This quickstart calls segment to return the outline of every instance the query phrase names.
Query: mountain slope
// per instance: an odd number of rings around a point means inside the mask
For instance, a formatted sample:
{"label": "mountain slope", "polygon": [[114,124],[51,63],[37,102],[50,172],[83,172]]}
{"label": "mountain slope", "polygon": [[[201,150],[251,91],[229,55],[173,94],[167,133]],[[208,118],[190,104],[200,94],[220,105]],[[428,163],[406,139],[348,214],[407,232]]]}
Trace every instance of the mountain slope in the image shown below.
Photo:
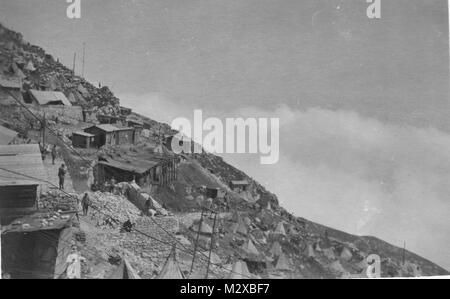
{"label": "mountain slope", "polygon": [[[152,195],[159,203],[177,214],[182,221],[198,212],[202,203],[203,187],[220,188],[228,192],[231,204],[230,213],[222,212],[213,251],[227,265],[238,260],[245,260],[251,273],[260,277],[317,278],[330,278],[353,277],[364,274],[366,265],[364,261],[369,254],[378,254],[382,262],[382,276],[446,275],[448,272],[429,261],[414,254],[373,237],[359,237],[314,223],[302,218],[291,215],[279,205],[277,197],[243,172],[225,162],[222,158],[208,153],[189,157],[181,163],[177,180],[171,186],[160,189]],[[88,125],[100,115],[120,116],[120,100],[106,87],[96,87],[78,76],[42,49],[25,42],[20,34],[11,31],[0,25],[0,71],[3,77],[23,79],[23,88],[28,89],[40,88],[61,91],[68,95],[73,95],[74,104],[92,112],[92,118],[85,121],[70,119],[51,119],[53,128],[58,131],[68,143],[70,132]],[[124,155],[131,153],[144,157],[150,147],[158,143],[161,135],[173,133],[168,125],[160,123],[133,112],[132,117],[151,124],[150,134],[141,145],[119,148],[103,149],[99,151],[81,151],[86,160],[95,161],[99,154],[117,153]],[[5,106],[0,96],[0,120],[34,141],[28,121],[19,106],[9,104]],[[89,166],[84,164],[74,153],[67,150],[64,158],[74,179]],[[230,180],[247,180],[251,187],[249,192],[235,192],[228,187]],[[197,236],[190,226],[181,226],[180,234],[194,244]],[[206,237],[201,238],[201,248],[207,252],[211,236],[206,233]],[[274,253],[272,249],[277,243],[281,249]],[[213,227],[215,223],[210,219],[204,222]],[[215,207],[222,209],[220,201]],[[151,273],[146,273],[145,277],[152,277]],[[89,179],[81,176],[80,181]],[[31,128],[40,126],[35,124]]]}

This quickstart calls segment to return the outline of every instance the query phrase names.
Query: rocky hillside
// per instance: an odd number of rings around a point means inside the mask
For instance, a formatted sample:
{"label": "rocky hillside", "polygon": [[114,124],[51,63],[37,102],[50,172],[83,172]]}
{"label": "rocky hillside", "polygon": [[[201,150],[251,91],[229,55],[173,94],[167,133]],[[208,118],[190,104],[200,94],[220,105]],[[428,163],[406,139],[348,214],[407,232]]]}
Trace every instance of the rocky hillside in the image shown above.
{"label": "rocky hillside", "polygon": [[[99,192],[92,194],[94,212],[80,221],[80,228],[88,237],[83,239],[84,253],[92,255],[90,268],[84,272],[86,278],[105,277],[111,255],[127,256],[142,277],[153,278],[158,276],[172,245],[177,245],[178,262],[184,275],[190,277],[204,277],[206,252],[212,247],[213,264],[210,277],[223,278],[239,274],[241,278],[339,278],[364,277],[367,266],[366,257],[372,253],[381,257],[381,274],[386,277],[391,276],[443,275],[449,272],[427,260],[376,238],[355,236],[292,215],[280,206],[276,196],[243,172],[228,164],[222,158],[208,153],[183,157],[176,180],[168,186],[149,193],[160,210],[169,210],[169,213],[160,213],[153,217],[146,216],[136,207],[131,204],[126,192],[130,187],[119,188],[115,195]],[[78,76],[41,48],[27,43],[20,34],[9,30],[0,25],[0,75],[9,80],[21,79],[22,91],[34,89],[62,91],[73,104],[93,113],[93,123],[98,115],[118,116],[120,112],[120,100],[106,87],[95,86]],[[54,142],[60,146],[60,153],[69,167],[76,191],[81,192],[87,191],[88,180],[92,179],[91,165],[83,160],[96,162],[100,155],[137,156],[144,158],[158,144],[162,135],[172,133],[170,127],[133,112],[132,117],[150,125],[149,131],[140,144],[133,146],[74,151],[55,138]],[[32,143],[40,139],[33,138],[32,131],[41,127],[17,105],[5,105],[0,97],[0,122],[18,131]],[[90,124],[77,120],[72,121],[47,123],[69,144],[70,132]],[[208,202],[203,187],[219,188],[228,192],[230,202],[228,207],[221,201]],[[250,183],[249,191],[237,192],[229,188],[230,180],[246,180]],[[137,228],[143,233],[121,231],[121,223],[131,215]],[[219,213],[215,226],[212,214],[200,221],[200,210],[206,204]],[[203,253],[199,256],[192,273],[189,268],[194,248]],[[60,202],[59,195],[43,197],[49,201],[43,206],[58,209],[51,201]],[[93,274],[99,254],[102,259],[103,274]],[[159,244],[150,238],[158,239],[163,245]]]}

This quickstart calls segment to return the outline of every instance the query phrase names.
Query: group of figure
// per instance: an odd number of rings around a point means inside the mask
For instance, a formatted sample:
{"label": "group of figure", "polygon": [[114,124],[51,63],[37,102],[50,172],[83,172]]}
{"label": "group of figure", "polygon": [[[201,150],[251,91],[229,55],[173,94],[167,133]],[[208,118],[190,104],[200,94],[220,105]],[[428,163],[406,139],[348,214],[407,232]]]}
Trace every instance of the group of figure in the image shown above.
{"label": "group of figure", "polygon": [[[39,148],[41,153],[42,159],[42,161],[45,161],[46,157],[48,153],[47,147],[43,145],[39,142]],[[55,145],[53,145],[51,151],[50,151],[52,159],[52,164],[55,165],[55,162],[57,158],[57,146]]]}

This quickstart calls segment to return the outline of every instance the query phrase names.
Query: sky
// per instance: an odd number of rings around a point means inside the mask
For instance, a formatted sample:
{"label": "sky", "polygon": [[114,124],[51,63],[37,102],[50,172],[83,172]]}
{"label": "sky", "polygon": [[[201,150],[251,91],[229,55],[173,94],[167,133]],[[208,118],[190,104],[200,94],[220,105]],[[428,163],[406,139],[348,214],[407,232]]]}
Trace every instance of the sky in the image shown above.
{"label": "sky", "polygon": [[182,0],[110,0],[82,1],[82,16],[78,21],[66,17],[67,2],[60,0],[19,0],[2,0],[0,4],[0,22],[24,34],[25,39],[42,47],[68,66],[72,66],[73,54],[77,52],[76,72],[81,73],[82,44],[86,42],[85,78],[108,86],[121,98],[122,103],[157,120],[170,122],[176,117],[192,117],[194,109],[202,109],[206,117],[280,117],[280,162],[274,165],[260,165],[258,155],[225,155],[225,159],[259,181],[278,196],[282,205],[295,214],[351,233],[376,236],[401,247],[405,240],[407,248],[450,270],[450,186],[450,152],[448,12],[446,0],[381,0],[381,19],[369,19],[366,14],[368,4],[362,0]]}

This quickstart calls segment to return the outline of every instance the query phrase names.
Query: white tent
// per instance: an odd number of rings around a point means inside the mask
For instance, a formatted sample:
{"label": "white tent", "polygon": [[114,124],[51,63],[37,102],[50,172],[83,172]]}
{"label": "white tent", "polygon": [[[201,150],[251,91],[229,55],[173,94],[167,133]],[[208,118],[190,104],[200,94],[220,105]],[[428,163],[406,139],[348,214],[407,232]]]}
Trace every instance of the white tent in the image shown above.
{"label": "white tent", "polygon": [[279,222],[276,228],[273,233],[273,234],[277,235],[281,235],[286,236],[286,232],[284,227],[283,222]]}
{"label": "white tent", "polygon": [[241,248],[249,255],[255,256],[259,256],[260,253],[259,252],[256,248],[254,244],[251,239],[248,239],[242,246]]}
{"label": "white tent", "polygon": [[315,252],[313,247],[312,244],[308,244],[303,253],[305,255],[308,257],[315,257]]}
{"label": "white tent", "polygon": [[157,279],[185,279],[185,277],[182,272],[176,259],[176,252],[175,247],[174,247],[171,252],[164,265],[163,268],[157,277]]}
{"label": "white tent", "polygon": [[248,234],[248,230],[246,226],[243,221],[239,221],[239,222],[232,225],[232,232],[234,233],[238,233],[245,236]]}
{"label": "white tent", "polygon": [[350,249],[349,249],[346,247],[344,247],[341,252],[340,256],[340,260],[341,259],[345,261],[349,261],[353,258],[353,254],[351,253]]}
{"label": "white tent", "polygon": [[247,265],[244,261],[240,260],[238,260],[233,266],[228,277],[228,279],[248,279],[252,278],[252,277],[248,269]]}
{"label": "white tent", "polygon": [[270,253],[274,256],[276,257],[281,255],[282,254],[283,254],[282,248],[279,242],[277,241],[275,241],[272,245],[271,250],[270,248]]}
{"label": "white tent", "polygon": [[[222,260],[221,259],[215,252],[211,252],[211,257],[210,262],[215,265],[219,265],[222,264]],[[205,251],[201,254],[205,257],[209,257],[210,252],[209,251]]]}
{"label": "white tent", "polygon": [[30,60],[29,60],[25,67],[25,70],[32,72],[36,71],[36,67],[35,69],[33,62]]}
{"label": "white tent", "polygon": [[200,227],[200,223],[193,224],[191,227],[191,230],[197,233],[198,231],[201,234],[211,235],[213,232],[213,230],[211,226],[204,221],[202,221]]}
{"label": "white tent", "polygon": [[281,254],[278,259],[275,268],[277,270],[287,271],[291,271],[292,269],[290,262],[287,257],[283,254]]}

